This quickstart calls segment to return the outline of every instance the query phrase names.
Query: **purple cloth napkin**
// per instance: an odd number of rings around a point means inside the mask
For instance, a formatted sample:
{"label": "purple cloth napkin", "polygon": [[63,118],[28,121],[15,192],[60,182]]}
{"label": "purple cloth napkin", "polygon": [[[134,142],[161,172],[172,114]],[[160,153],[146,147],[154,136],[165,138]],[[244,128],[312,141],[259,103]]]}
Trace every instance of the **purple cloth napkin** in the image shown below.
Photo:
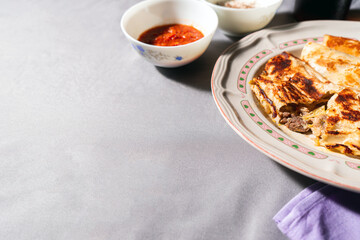
{"label": "purple cloth napkin", "polygon": [[294,240],[303,239],[309,240],[316,239],[356,240],[360,240],[360,194],[355,193],[340,189],[321,183],[315,183],[301,192],[287,204],[275,215],[274,219],[278,227],[285,235]]}

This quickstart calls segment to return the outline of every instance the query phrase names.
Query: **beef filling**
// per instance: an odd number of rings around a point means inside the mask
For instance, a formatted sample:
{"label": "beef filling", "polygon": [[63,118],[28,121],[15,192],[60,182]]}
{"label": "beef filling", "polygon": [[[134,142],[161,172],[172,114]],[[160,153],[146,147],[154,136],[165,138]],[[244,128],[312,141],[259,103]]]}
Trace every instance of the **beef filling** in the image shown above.
{"label": "beef filling", "polygon": [[280,119],[279,123],[283,124],[291,130],[296,132],[305,133],[309,131],[310,129],[307,125],[307,123],[302,119],[304,118],[300,117],[309,112],[309,109],[305,107],[302,107],[292,113],[290,112],[282,112],[278,115],[280,115]]}
{"label": "beef filling", "polygon": [[285,122],[285,126],[289,128],[291,130],[296,132],[305,133],[309,131],[310,130],[307,126],[306,122],[299,116],[294,116],[296,117],[288,118],[286,124]]}

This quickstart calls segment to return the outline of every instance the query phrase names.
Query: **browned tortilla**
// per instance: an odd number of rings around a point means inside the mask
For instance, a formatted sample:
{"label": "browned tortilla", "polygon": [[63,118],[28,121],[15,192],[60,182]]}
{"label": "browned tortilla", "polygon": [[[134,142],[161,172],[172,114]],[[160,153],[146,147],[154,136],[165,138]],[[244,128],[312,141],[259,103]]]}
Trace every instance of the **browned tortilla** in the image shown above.
{"label": "browned tortilla", "polygon": [[312,42],[308,42],[304,47],[301,54],[301,59],[305,61],[314,69],[321,74],[321,75],[334,84],[345,87],[350,87],[355,89],[360,90],[360,58],[338,51],[323,45]]}
{"label": "browned tortilla", "polygon": [[331,94],[335,93],[336,89],[331,83],[323,78],[304,62],[290,54],[284,51],[283,53],[272,58],[266,63],[264,71],[256,78],[251,81],[251,88],[254,93],[268,114],[270,114],[275,121],[279,120],[277,118],[280,112],[287,111],[296,111],[296,108],[306,106],[312,109],[321,102],[327,101]]}
{"label": "browned tortilla", "polygon": [[324,35],[323,44],[328,47],[357,57],[360,57],[360,41],[353,39],[335,36],[329,35]]}
{"label": "browned tortilla", "polygon": [[360,92],[351,89],[345,88],[330,99],[327,104],[327,109],[321,122],[313,126],[313,130],[318,140],[319,145],[326,147],[330,150],[339,152],[350,155],[360,155]]}

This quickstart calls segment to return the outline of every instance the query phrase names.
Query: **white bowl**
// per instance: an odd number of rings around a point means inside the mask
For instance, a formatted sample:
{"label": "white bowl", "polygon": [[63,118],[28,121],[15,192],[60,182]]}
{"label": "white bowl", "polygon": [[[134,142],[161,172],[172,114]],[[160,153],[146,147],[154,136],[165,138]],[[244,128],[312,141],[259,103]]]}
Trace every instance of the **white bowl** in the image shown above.
{"label": "white bowl", "polygon": [[273,18],[277,10],[281,4],[283,0],[254,0],[255,4],[255,8],[241,9],[231,8],[218,5],[215,3],[222,2],[226,2],[223,0],[202,0],[210,6],[215,10],[218,16],[219,20],[219,27],[225,34],[232,35],[241,35],[258,30],[266,26]]}
{"label": "white bowl", "polygon": [[[209,45],[218,24],[218,19],[216,14],[213,9],[203,2],[196,0],[146,0],[133,6],[126,11],[122,17],[121,22],[121,29],[135,50],[148,61],[157,66],[166,67],[178,67],[190,63],[202,55]],[[201,31],[204,35],[204,37],[194,42],[188,44],[177,46],[157,46],[143,43],[137,40],[140,35],[145,31],[153,27],[173,23],[190,25]]]}

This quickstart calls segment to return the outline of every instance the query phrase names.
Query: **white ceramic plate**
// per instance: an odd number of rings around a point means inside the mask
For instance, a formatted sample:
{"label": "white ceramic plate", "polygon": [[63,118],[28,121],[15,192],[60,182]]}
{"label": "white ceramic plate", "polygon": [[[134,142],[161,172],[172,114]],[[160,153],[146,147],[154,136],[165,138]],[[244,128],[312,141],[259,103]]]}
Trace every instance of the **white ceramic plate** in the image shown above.
{"label": "white ceramic plate", "polygon": [[344,21],[308,21],[259,31],[244,38],[230,46],[219,58],[214,68],[211,81],[213,97],[221,113],[230,126],[242,137],[253,146],[281,164],[304,175],[329,184],[355,191],[360,192],[360,159],[353,158],[329,151],[321,147],[315,147],[311,140],[300,134],[281,131],[263,112],[253,95],[249,87],[249,81],[261,71],[267,60],[285,50],[299,57],[304,44],[310,41],[321,42],[324,34],[340,36],[360,39],[360,22]]}

